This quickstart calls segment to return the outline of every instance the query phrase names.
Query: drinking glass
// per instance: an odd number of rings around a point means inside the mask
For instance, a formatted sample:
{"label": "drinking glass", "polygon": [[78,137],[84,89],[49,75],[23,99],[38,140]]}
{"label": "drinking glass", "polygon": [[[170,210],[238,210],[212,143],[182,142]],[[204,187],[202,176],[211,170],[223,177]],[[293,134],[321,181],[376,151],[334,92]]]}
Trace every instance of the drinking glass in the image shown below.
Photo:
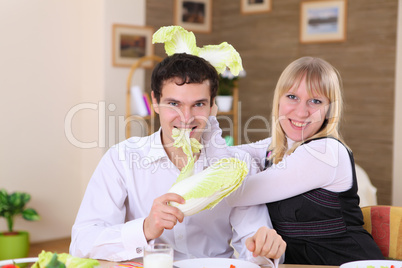
{"label": "drinking glass", "polygon": [[144,268],[172,268],[173,266],[173,249],[171,245],[167,244],[151,244],[153,245],[148,245],[144,247],[144,259],[143,257]]}

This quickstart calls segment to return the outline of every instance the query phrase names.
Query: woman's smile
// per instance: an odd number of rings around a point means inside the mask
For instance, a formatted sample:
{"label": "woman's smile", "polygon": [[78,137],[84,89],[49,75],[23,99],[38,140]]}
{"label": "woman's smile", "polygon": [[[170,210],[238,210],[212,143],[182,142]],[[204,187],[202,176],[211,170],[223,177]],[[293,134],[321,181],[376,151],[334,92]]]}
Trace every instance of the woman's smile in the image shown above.
{"label": "woman's smile", "polygon": [[307,139],[316,134],[322,126],[324,122],[326,113],[327,113],[329,106],[329,102],[328,98],[322,95],[315,95],[311,96],[307,91],[305,80],[305,78],[303,78],[300,84],[297,88],[292,88],[280,98],[279,105],[279,122],[287,137],[294,141],[302,141]]}

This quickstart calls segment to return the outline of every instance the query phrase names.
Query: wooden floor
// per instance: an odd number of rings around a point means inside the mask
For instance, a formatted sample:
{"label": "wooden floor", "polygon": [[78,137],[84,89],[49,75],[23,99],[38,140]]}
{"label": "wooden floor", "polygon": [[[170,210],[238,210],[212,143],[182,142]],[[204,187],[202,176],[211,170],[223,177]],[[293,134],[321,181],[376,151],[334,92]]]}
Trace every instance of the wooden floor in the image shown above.
{"label": "wooden floor", "polygon": [[68,237],[69,238],[65,238],[54,240],[42,242],[34,243],[31,244],[29,253],[29,257],[37,257],[39,253],[41,253],[42,250],[49,251],[57,253],[68,253],[69,251],[69,247],[71,239]]}

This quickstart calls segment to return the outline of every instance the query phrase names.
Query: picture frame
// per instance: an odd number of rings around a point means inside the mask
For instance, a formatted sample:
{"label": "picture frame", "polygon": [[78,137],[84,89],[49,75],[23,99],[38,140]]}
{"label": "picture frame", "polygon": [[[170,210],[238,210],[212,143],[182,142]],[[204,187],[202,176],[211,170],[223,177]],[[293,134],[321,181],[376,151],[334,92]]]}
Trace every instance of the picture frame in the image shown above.
{"label": "picture frame", "polygon": [[272,0],[241,0],[241,13],[244,14],[250,14],[263,13],[270,12],[272,9]]}
{"label": "picture frame", "polygon": [[347,0],[307,0],[300,3],[300,43],[314,43],[337,42],[342,42],[346,40],[346,27],[347,5]]}
{"label": "picture frame", "polygon": [[204,33],[210,33],[212,28],[212,0],[175,0],[174,15],[174,19],[175,25],[181,26],[187,30],[195,32]]}
{"label": "picture frame", "polygon": [[[113,35],[112,56],[112,60],[113,66],[120,67],[130,67],[138,61],[141,57],[153,55],[152,37],[154,30],[152,27],[140,26],[117,24],[113,24]],[[143,67],[148,68],[152,67],[152,62],[142,64]]]}

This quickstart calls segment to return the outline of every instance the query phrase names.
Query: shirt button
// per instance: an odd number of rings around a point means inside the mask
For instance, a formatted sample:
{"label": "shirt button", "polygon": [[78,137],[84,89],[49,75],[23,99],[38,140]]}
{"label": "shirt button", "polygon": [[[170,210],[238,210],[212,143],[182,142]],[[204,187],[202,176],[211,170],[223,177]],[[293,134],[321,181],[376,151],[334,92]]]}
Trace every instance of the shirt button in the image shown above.
{"label": "shirt button", "polygon": [[142,252],[142,248],[141,247],[137,247],[136,250],[137,254],[143,253]]}

